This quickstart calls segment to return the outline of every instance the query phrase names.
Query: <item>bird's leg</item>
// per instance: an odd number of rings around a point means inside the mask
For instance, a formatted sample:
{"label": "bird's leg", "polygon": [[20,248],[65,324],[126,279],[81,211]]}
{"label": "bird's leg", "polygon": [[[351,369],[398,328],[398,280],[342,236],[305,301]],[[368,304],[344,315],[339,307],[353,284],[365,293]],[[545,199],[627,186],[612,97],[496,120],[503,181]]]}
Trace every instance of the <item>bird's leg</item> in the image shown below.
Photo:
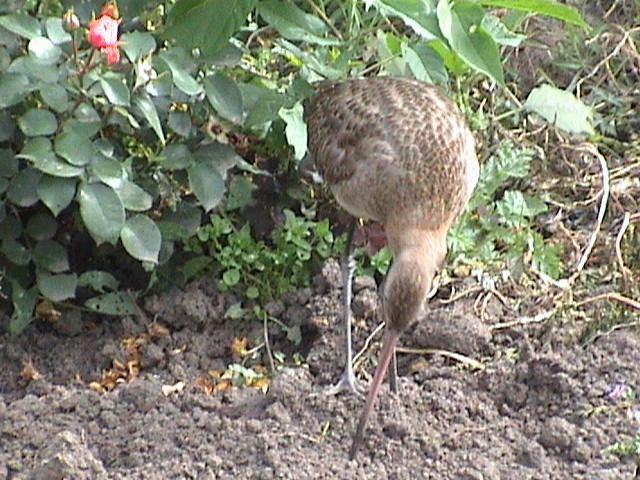
{"label": "bird's leg", "polygon": [[394,393],[398,393],[397,378],[397,355],[395,349],[394,350],[392,356],[390,365],[389,370],[389,381],[390,391]]}
{"label": "bird's leg", "polygon": [[338,383],[331,388],[329,394],[335,394],[345,390],[350,390],[358,395],[362,395],[364,391],[358,384],[353,369],[352,327],[352,314],[351,310],[352,290],[352,280],[355,267],[352,245],[352,240],[356,224],[356,219],[352,219],[347,232],[347,242],[346,249],[341,259],[341,267],[343,286],[343,320],[346,331],[346,341],[347,345],[346,354],[346,362],[345,369]]}

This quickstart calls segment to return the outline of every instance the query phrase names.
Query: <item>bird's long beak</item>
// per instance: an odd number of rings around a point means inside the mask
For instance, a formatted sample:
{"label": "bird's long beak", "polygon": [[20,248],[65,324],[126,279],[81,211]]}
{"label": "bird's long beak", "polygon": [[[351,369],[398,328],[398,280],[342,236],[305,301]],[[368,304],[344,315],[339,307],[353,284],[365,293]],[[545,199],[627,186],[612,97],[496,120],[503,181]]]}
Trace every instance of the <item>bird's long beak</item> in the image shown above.
{"label": "bird's long beak", "polygon": [[362,443],[363,437],[367,422],[373,410],[375,402],[394,352],[400,334],[397,330],[387,329],[384,336],[382,349],[380,353],[379,360],[377,367],[366,401],[353,441],[349,456],[350,461],[354,459],[358,450]]}

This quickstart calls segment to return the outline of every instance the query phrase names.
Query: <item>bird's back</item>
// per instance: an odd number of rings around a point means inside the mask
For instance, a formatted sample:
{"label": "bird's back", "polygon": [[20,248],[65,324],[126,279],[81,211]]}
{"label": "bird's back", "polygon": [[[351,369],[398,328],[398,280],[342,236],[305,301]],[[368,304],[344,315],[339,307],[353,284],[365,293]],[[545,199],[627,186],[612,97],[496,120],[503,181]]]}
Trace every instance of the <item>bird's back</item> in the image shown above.
{"label": "bird's back", "polygon": [[474,140],[455,104],[434,87],[417,81],[385,77],[322,82],[304,107],[309,134],[309,151],[318,170],[329,184],[339,203],[353,215],[387,223],[391,218],[402,218],[403,222],[422,228],[435,229],[451,223],[464,207],[477,180],[478,170]]}

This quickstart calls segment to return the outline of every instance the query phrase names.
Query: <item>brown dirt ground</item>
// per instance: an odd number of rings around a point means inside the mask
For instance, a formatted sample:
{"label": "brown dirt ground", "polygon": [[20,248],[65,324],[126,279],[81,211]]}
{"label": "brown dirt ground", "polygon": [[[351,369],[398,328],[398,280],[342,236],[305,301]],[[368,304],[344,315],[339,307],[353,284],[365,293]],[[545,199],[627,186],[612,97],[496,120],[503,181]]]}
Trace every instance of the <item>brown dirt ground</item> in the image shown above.
{"label": "brown dirt ground", "polygon": [[[327,387],[339,377],[344,350],[337,263],[328,261],[312,289],[298,291],[270,307],[271,313],[288,325],[301,326],[306,366],[279,366],[266,394],[260,388],[236,387],[208,394],[202,386],[208,371],[243,361],[229,349],[233,338],[249,338],[249,349],[264,339],[261,323],[224,319],[225,310],[236,301],[231,295],[218,293],[209,281],[196,282],[182,290],[149,299],[144,307],[151,321],[143,317],[98,322],[66,313],[54,326],[36,322],[16,341],[0,336],[0,479],[308,479],[566,479],[617,480],[634,478],[636,466],[604,451],[610,444],[631,439],[638,429],[638,404],[632,399],[605,395],[616,382],[637,389],[640,376],[638,335],[630,331],[615,331],[584,347],[549,341],[549,322],[527,323],[490,295],[480,316],[473,303],[482,292],[477,285],[467,285],[470,293],[453,302],[436,297],[430,301],[425,318],[403,336],[404,347],[447,349],[484,362],[485,368],[475,369],[440,355],[400,354],[400,393],[384,393],[368,428],[365,445],[356,460],[348,461],[347,452],[363,401],[352,394],[326,395]],[[377,304],[374,279],[357,278],[355,303],[357,345],[361,347],[376,325]],[[88,383],[100,380],[116,359],[125,364],[134,358],[141,369],[107,393],[97,393]],[[272,349],[284,351],[292,345],[276,322],[268,324]],[[372,373],[379,335],[360,363],[359,372]],[[246,365],[268,364],[264,347]],[[162,387],[184,382],[184,390],[164,395]],[[137,349],[125,349],[126,339],[137,338]],[[29,362],[38,374],[24,368]]]}

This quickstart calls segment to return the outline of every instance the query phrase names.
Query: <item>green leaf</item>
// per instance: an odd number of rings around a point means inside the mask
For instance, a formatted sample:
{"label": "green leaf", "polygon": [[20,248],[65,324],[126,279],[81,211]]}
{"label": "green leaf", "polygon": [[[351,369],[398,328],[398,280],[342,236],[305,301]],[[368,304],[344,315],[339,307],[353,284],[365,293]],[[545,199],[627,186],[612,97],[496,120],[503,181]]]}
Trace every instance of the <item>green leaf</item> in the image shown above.
{"label": "green leaf", "polygon": [[28,140],[23,147],[22,151],[17,156],[20,158],[24,158],[32,161],[35,168],[43,172],[54,176],[67,178],[80,176],[84,171],[84,169],[71,165],[57,157],[52,150],[52,146],[50,140],[45,137],[33,137]]}
{"label": "green leaf", "polygon": [[285,96],[275,91],[248,84],[243,84],[240,86],[244,102],[247,104],[249,111],[244,121],[245,128],[250,128],[269,123],[279,118],[278,113],[287,100]]}
{"label": "green leaf", "polygon": [[33,250],[33,259],[36,266],[41,269],[46,270],[52,273],[58,273],[66,271],[69,269],[69,263],[66,249],[59,243],[53,240],[44,240],[36,243]]}
{"label": "green leaf", "polygon": [[385,15],[399,17],[411,28],[426,41],[429,41],[442,36],[436,15],[434,5],[435,1],[415,0],[370,0],[369,3],[371,3]]}
{"label": "green leaf", "polygon": [[589,28],[589,25],[583,19],[578,11],[573,7],[561,4],[554,0],[477,0],[478,4],[484,6],[491,6],[503,8],[507,8],[517,10],[521,10],[553,17],[572,24],[585,28]]}
{"label": "green leaf", "polygon": [[231,179],[229,185],[229,191],[228,198],[225,204],[225,209],[232,210],[246,207],[255,203],[252,192],[257,189],[257,186],[250,180],[240,175],[234,175]]}
{"label": "green leaf", "polygon": [[224,272],[222,276],[222,279],[226,286],[233,286],[237,284],[240,280],[240,271],[237,269],[229,269]]}
{"label": "green leaf", "polygon": [[29,54],[39,63],[46,65],[55,65],[61,57],[62,53],[61,49],[58,46],[54,45],[52,41],[44,37],[36,37],[29,42],[28,47]]}
{"label": "green leaf", "polygon": [[166,64],[171,71],[174,83],[178,89],[188,95],[196,95],[202,92],[203,88],[189,73],[190,66],[187,62],[192,58],[186,51],[177,48],[161,52],[158,57]]}
{"label": "green leaf", "polygon": [[23,207],[28,207],[33,205],[38,202],[37,186],[42,174],[38,171],[29,167],[22,170],[11,179],[7,192],[7,198],[17,205]]}
{"label": "green leaf", "polygon": [[41,212],[33,215],[28,219],[25,231],[32,239],[40,241],[53,238],[58,228],[58,224],[49,212]]}
{"label": "green leaf", "polygon": [[92,270],[83,273],[79,276],[78,283],[78,287],[88,287],[99,293],[103,293],[107,290],[114,290],[118,288],[119,283],[110,273],[102,271]]}
{"label": "green leaf", "polygon": [[71,106],[71,102],[69,100],[68,94],[66,89],[60,85],[56,84],[48,84],[45,86],[41,87],[39,93],[45,103],[51,108],[57,112],[60,113],[66,112]]}
{"label": "green leaf", "polygon": [[424,43],[412,44],[414,45],[402,44],[402,55],[415,78],[428,83],[433,83],[446,84],[449,79],[447,70],[445,67],[443,58],[437,53],[435,49]]}
{"label": "green leaf", "polygon": [[327,38],[325,36],[328,30],[327,25],[318,17],[304,12],[293,3],[289,1],[277,0],[262,0],[259,4],[259,10],[260,14],[267,24],[276,29],[282,36],[291,40],[299,40],[320,45],[336,45],[340,43],[337,39]]}
{"label": "green leaf", "polygon": [[302,104],[299,100],[293,107],[288,109],[283,107],[279,111],[279,116],[286,124],[285,132],[288,143],[294,148],[295,156],[295,160],[301,160],[304,156],[307,150],[307,129],[303,117],[303,108]]}
{"label": "green leaf", "polygon": [[190,116],[188,112],[174,111],[170,111],[168,118],[168,124],[171,129],[176,133],[181,136],[187,138],[191,136],[194,129],[193,128],[192,121]]}
{"label": "green leaf", "polygon": [[482,20],[481,25],[498,44],[513,47],[518,47],[527,38],[526,35],[518,34],[511,31],[495,16],[487,14]]}
{"label": "green leaf", "polygon": [[132,315],[137,313],[136,305],[132,293],[119,291],[117,292],[113,292],[94,297],[85,302],[85,306],[94,312],[109,315],[116,315],[121,316],[128,315]]}
{"label": "green leaf", "polygon": [[230,37],[239,30],[256,4],[258,0],[235,0],[231,2],[227,0],[179,0],[171,9],[167,17],[167,25],[163,35],[166,38],[175,38],[178,43],[188,48],[200,48],[205,55],[213,55],[225,46]]}
{"label": "green leaf", "polygon": [[136,184],[126,179],[120,186],[119,188],[115,188],[116,192],[119,196],[126,210],[141,212],[150,209],[153,203],[153,198],[144,190]]}
{"label": "green leaf", "polygon": [[206,78],[203,82],[208,100],[219,115],[224,118],[234,123],[240,124],[242,120],[243,106],[241,92],[234,80],[222,74],[218,73]]}
{"label": "green leaf", "polygon": [[112,105],[123,106],[130,106],[130,96],[129,89],[124,82],[124,78],[120,75],[108,73],[100,78],[100,83],[107,98]]}
{"label": "green leaf", "polygon": [[39,294],[36,284],[29,289],[25,289],[16,281],[11,281],[11,285],[12,293],[11,298],[13,305],[13,312],[9,321],[9,333],[14,337],[20,334],[31,322],[35,318],[34,313],[35,307]]}
{"label": "green leaf", "polygon": [[134,104],[138,107],[157,136],[163,145],[165,144],[165,138],[161,122],[156,109],[155,105],[146,92],[134,98]]}
{"label": "green leaf", "polygon": [[225,184],[218,170],[210,165],[206,164],[195,164],[187,170],[190,188],[204,209],[208,211],[220,204],[224,195],[225,189]]}
{"label": "green leaf", "polygon": [[0,250],[9,261],[14,264],[20,266],[26,266],[31,262],[32,258],[31,251],[23,244],[13,239],[4,239],[0,247]]}
{"label": "green leaf", "polygon": [[22,223],[18,217],[13,215],[9,215],[4,218],[0,223],[0,240],[12,239],[14,240],[18,238],[22,235],[23,231]]}
{"label": "green leaf", "polygon": [[592,121],[594,112],[572,93],[547,84],[545,84],[532,90],[524,104],[524,108],[536,112],[544,118],[550,123],[569,133],[593,135],[595,133]]}
{"label": "green leaf", "polygon": [[0,16],[0,25],[13,33],[31,40],[32,39],[41,36],[41,27],[39,21],[35,18],[31,16],[22,14],[14,14],[8,15]]}
{"label": "green leaf", "polygon": [[43,295],[54,302],[58,302],[66,300],[70,298],[74,298],[77,285],[77,274],[64,274],[52,275],[46,272],[38,271],[36,275],[36,281],[40,291]]}
{"label": "green leaf", "polygon": [[59,45],[64,43],[71,42],[72,38],[70,34],[64,30],[62,22],[62,18],[58,17],[51,17],[46,19],[45,24],[45,29],[48,37],[54,44]]}
{"label": "green leaf", "polygon": [[120,199],[113,189],[106,185],[99,183],[89,183],[81,186],[79,190],[79,196],[80,212],[82,219],[91,235],[98,244],[105,241],[115,244],[120,236],[120,232],[125,222],[125,215],[124,208]]}
{"label": "green leaf", "polygon": [[96,157],[97,153],[92,142],[89,137],[75,131],[64,131],[56,136],[54,143],[54,151],[63,158],[73,165],[78,166],[82,166],[87,165],[90,161]]}
{"label": "green leaf", "polygon": [[485,74],[500,85],[504,85],[504,77],[500,54],[496,43],[493,39],[481,26],[484,11],[478,5],[460,2],[453,4],[448,0],[439,0],[437,8],[438,21],[442,32],[454,51],[468,64],[475,69]]}
{"label": "green leaf", "polygon": [[73,179],[63,178],[47,175],[42,175],[37,186],[37,194],[42,201],[56,218],[61,211],[65,209],[71,202],[75,196],[77,181]]}
{"label": "green leaf", "polygon": [[180,143],[174,143],[167,146],[161,151],[156,160],[160,162],[163,167],[169,170],[179,170],[187,168],[193,165],[196,160],[186,144]]}
{"label": "green leaf", "polygon": [[30,79],[23,73],[14,73],[11,72],[3,74],[0,78],[0,108],[6,108],[21,102],[24,98],[31,90]]}
{"label": "green leaf", "polygon": [[144,215],[139,214],[131,217],[127,220],[121,232],[121,240],[126,250],[132,257],[142,261],[157,263],[162,239],[160,231],[154,221]]}
{"label": "green leaf", "polygon": [[120,39],[120,47],[125,53],[131,62],[135,62],[141,58],[149,55],[156,50],[156,42],[154,36],[147,32],[132,32],[123,34]]}
{"label": "green leaf", "polygon": [[58,125],[57,120],[54,114],[48,110],[33,108],[28,110],[25,114],[18,118],[18,124],[23,133],[28,136],[50,135],[56,131]]}
{"label": "green leaf", "polygon": [[97,155],[90,163],[90,171],[92,176],[114,189],[120,188],[126,180],[127,175],[125,169],[121,163],[113,158],[101,155]]}

